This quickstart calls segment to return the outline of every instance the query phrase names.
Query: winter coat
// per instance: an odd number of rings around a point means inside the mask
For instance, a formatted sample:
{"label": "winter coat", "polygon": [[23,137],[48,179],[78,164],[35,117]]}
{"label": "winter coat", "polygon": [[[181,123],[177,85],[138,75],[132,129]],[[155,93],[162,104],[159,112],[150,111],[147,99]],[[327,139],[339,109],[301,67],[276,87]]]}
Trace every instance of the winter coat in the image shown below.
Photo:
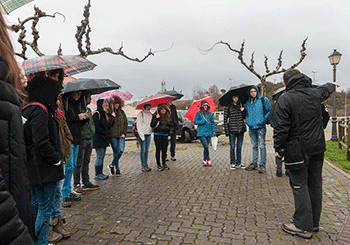
{"label": "winter coat", "polygon": [[176,106],[173,104],[172,103],[169,107],[171,114],[170,116],[173,124],[174,126],[174,130],[176,131],[179,127],[179,122],[177,112]]}
{"label": "winter coat", "polygon": [[[19,244],[28,245],[34,245],[33,239],[30,235],[27,227],[20,218],[20,216],[17,209],[18,205],[15,201],[13,197],[8,190],[8,186],[2,176],[2,172],[0,168],[0,218],[1,216],[0,223],[0,244],[11,244],[15,245]],[[25,195],[29,193],[30,192],[26,192]]]}
{"label": "winter coat", "polygon": [[[315,155],[325,151],[325,138],[323,128],[323,124],[321,108],[320,104],[330,96],[335,90],[335,85],[328,83],[319,87],[313,88],[311,79],[302,73],[292,77],[288,82],[286,87],[286,91],[279,99],[274,110],[274,147],[276,152],[283,148],[286,142],[294,138],[299,134],[306,152],[309,156]],[[293,111],[297,113],[299,118],[299,132],[297,132],[296,125],[293,115]]]}
{"label": "winter coat", "polygon": [[[62,162],[65,163],[69,160],[71,153],[71,145],[73,141],[73,137],[71,133],[67,124],[65,116],[59,120],[59,134],[61,150],[62,158]],[[61,95],[59,95],[58,98],[58,103],[59,103],[58,107],[64,114],[64,110],[63,101]]]}
{"label": "winter coat", "polygon": [[[92,118],[88,119],[90,120],[84,120],[81,127],[81,139],[84,140],[89,140],[93,139],[93,137],[95,133],[95,127],[94,122]],[[91,118],[92,114],[91,109],[87,107],[86,109],[88,112]],[[83,113],[86,111],[80,111]]]}
{"label": "winter coat", "polygon": [[205,116],[202,115],[201,111],[200,111],[198,112],[197,112],[194,120],[194,124],[197,125],[198,125],[197,132],[197,136],[199,137],[203,136],[205,137],[209,137],[216,136],[215,127],[214,116],[212,112],[210,112],[210,115],[208,119],[207,114],[207,112],[205,112]]}
{"label": "winter coat", "polygon": [[[21,104],[15,90],[9,82],[10,81],[4,82],[9,70],[0,55],[0,134],[1,138],[0,143],[0,169],[2,172],[2,176],[1,193],[8,191],[14,200],[16,204],[19,215],[24,224],[28,227],[30,233],[34,238],[34,224],[32,220],[32,215],[30,197],[30,188],[27,169],[26,168],[26,152],[24,142],[22,121],[21,114]],[[0,232],[3,231],[3,222],[5,221],[1,212],[0,219]],[[0,204],[0,211],[3,212],[4,210],[3,204]],[[6,199],[1,199],[8,195],[4,194],[4,196],[0,197],[0,203]],[[1,236],[0,234],[0,241],[2,241]]]}
{"label": "winter coat", "polygon": [[154,132],[154,133],[168,135],[168,136],[173,134],[175,132],[173,123],[171,119],[169,121],[164,118],[166,117],[161,117],[157,118],[156,115],[161,113],[162,110],[165,109],[169,115],[171,113],[169,107],[165,106],[167,105],[162,105],[158,107],[157,111],[158,112],[153,115],[150,126],[151,126]]}
{"label": "winter coat", "polygon": [[36,102],[40,103],[46,107],[47,111],[44,110],[41,106],[35,105],[30,105],[23,108],[22,114],[26,121],[24,125],[24,132],[27,157],[27,166],[30,184],[31,185],[40,185],[45,183],[56,182],[64,178],[63,169],[63,164],[55,166],[61,159],[58,125],[58,121],[55,117],[55,111],[57,108],[56,102],[58,93],[62,90],[62,86],[55,81],[47,77],[34,77],[28,84],[27,90],[30,102]]}
{"label": "winter coat", "polygon": [[[265,97],[263,98],[264,102],[264,106],[261,97],[259,93],[259,91],[258,87],[254,85],[248,91],[248,96],[249,98],[245,106],[246,113],[246,117],[245,121],[248,126],[250,130],[264,128],[267,120],[268,120],[271,107],[269,100]],[[250,94],[250,90],[254,87],[257,91],[257,95],[255,99],[251,98]]]}
{"label": "winter coat", "polygon": [[81,141],[81,123],[82,123],[78,116],[80,113],[80,103],[79,101],[75,101],[70,95],[66,95],[63,99],[65,108],[65,115],[67,123],[68,126],[73,137],[73,142],[71,142],[75,145],[79,145]]}
{"label": "winter coat", "polygon": [[109,132],[109,137],[112,138],[120,138],[123,133],[126,137],[127,131],[127,125],[128,127],[127,118],[125,113],[121,108],[117,108],[119,109],[115,112],[116,116],[114,117],[109,114],[109,115],[111,119],[110,123],[113,123],[111,127],[110,125]]}
{"label": "winter coat", "polygon": [[225,136],[229,136],[230,133],[244,133],[246,130],[246,126],[244,122],[244,119],[246,115],[246,111],[245,110],[241,111],[241,107],[242,107],[240,103],[236,105],[232,104],[224,108],[224,118]]}
{"label": "winter coat", "polygon": [[109,141],[108,124],[106,120],[106,114],[102,107],[103,103],[103,99],[101,99],[97,101],[97,109],[93,114],[92,118],[95,126],[95,133],[93,139],[93,148],[97,149],[100,148],[105,148],[109,145]]}
{"label": "winter coat", "polygon": [[152,129],[150,125],[151,123],[152,117],[152,113],[146,110],[142,110],[137,116],[137,118],[136,122],[138,135],[141,139],[143,142],[145,139],[144,135],[149,135],[152,133]]}

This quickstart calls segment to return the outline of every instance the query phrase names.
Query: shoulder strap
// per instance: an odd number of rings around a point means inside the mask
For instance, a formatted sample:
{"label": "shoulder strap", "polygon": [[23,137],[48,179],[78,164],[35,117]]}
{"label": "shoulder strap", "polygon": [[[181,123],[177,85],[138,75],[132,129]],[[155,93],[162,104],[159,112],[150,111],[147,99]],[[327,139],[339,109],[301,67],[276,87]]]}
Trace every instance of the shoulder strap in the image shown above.
{"label": "shoulder strap", "polygon": [[38,106],[40,107],[46,112],[47,116],[48,117],[49,117],[47,109],[44,105],[38,102],[33,102],[26,104],[23,108],[22,106],[22,110],[23,110],[28,107],[31,106]]}
{"label": "shoulder strap", "polygon": [[101,117],[100,113],[97,109],[93,114],[97,113],[96,114],[98,113],[99,119],[100,121]]}

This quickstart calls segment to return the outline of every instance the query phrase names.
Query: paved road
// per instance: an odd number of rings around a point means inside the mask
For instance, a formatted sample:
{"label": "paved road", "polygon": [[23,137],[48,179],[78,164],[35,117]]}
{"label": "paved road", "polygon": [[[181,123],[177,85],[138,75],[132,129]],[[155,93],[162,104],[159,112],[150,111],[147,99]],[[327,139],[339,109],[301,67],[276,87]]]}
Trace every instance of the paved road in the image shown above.
{"label": "paved road", "polygon": [[[293,213],[293,198],[287,176],[276,178],[272,144],[271,140],[267,141],[267,174],[260,174],[256,171],[229,170],[229,144],[221,139],[217,151],[210,152],[213,164],[211,168],[201,166],[203,150],[199,142],[188,144],[177,144],[177,162],[169,162],[170,170],[161,172],[156,171],[153,142],[149,156],[149,161],[152,171],[146,174],[140,171],[139,152],[134,141],[127,142],[126,150],[121,159],[121,177],[112,176],[107,181],[96,181],[100,186],[99,190],[90,191],[82,197],[82,201],[73,204],[71,208],[64,209],[63,213],[67,220],[67,229],[73,233],[72,238],[61,241],[60,244],[195,244],[203,245],[212,244],[335,244],[338,239],[340,244],[348,244],[339,241],[349,241],[346,224],[349,211],[348,179],[325,163],[323,177],[324,191],[321,229],[312,240],[307,240],[284,233],[281,228],[281,224],[289,220]],[[243,147],[243,161],[247,166],[251,161],[251,145],[247,135]],[[93,177],[95,153],[93,153],[89,175]],[[110,148],[104,163],[110,163],[112,159]],[[105,165],[104,174],[108,171]]]}

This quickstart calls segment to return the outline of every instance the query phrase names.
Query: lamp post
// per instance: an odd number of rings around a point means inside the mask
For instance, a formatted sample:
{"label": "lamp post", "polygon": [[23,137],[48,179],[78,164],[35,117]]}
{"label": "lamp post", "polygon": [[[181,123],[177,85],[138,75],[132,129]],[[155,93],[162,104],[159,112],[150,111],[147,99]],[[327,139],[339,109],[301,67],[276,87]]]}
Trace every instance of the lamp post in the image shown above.
{"label": "lamp post", "polygon": [[[337,132],[337,127],[336,129],[337,124],[336,107],[336,88],[333,94],[333,108],[332,127],[332,132],[331,141],[338,141]],[[339,64],[342,54],[340,53],[335,49],[334,49],[333,53],[328,57],[330,61],[330,64],[333,65],[333,82],[336,82],[336,66]]]}

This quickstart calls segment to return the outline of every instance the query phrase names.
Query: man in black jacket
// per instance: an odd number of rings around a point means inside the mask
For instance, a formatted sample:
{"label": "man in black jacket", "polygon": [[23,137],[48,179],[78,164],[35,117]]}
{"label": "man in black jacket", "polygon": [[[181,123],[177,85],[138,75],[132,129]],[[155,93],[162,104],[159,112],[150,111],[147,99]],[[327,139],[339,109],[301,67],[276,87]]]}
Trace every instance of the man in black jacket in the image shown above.
{"label": "man in black jacket", "polygon": [[[338,83],[330,83],[314,88],[311,79],[297,70],[293,69],[284,73],[283,79],[286,87],[286,92],[279,99],[274,111],[274,146],[277,157],[281,157],[282,148],[288,153],[286,145],[298,138],[304,153],[303,157],[304,161],[299,162],[290,169],[290,182],[293,192],[294,198],[295,212],[293,216],[293,222],[289,224],[286,223],[282,225],[282,229],[289,234],[296,235],[308,239],[312,238],[312,231],[317,232],[319,229],[319,224],[322,206],[322,171],[325,147],[325,139],[320,104],[330,96],[335,90],[335,85],[339,87]],[[297,146],[292,149],[296,150]]]}

